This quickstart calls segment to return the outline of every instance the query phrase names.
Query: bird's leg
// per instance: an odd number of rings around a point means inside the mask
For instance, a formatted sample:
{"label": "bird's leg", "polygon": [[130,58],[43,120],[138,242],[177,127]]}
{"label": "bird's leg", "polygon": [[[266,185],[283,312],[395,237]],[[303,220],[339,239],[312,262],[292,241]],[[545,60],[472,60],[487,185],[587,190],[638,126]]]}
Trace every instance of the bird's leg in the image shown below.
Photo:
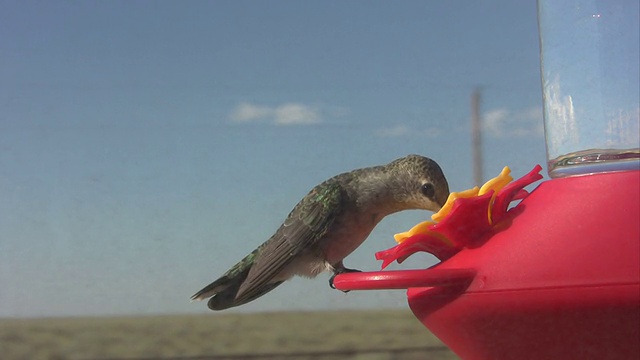
{"label": "bird's leg", "polygon": [[[337,275],[345,273],[356,272],[363,272],[360,270],[347,268],[344,266],[342,261],[340,261],[340,262],[332,266],[333,268],[333,274],[330,278],[329,280],[329,284],[332,289],[335,289],[334,283],[334,279]],[[346,290],[345,293],[349,292],[349,290]]]}

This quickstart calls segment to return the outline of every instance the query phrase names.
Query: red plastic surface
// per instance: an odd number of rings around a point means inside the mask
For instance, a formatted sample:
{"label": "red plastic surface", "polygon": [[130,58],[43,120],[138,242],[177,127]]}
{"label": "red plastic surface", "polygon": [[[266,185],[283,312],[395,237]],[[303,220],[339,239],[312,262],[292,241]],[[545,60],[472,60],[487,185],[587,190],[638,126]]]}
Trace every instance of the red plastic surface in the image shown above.
{"label": "red plastic surface", "polygon": [[[462,251],[425,272],[466,269],[476,271],[473,280],[433,285],[425,289],[420,281],[411,282],[416,273],[399,282],[408,288],[409,304],[417,318],[463,359],[640,359],[640,171],[632,171],[556,179],[543,183],[517,206],[522,208],[508,228],[496,234],[480,247]],[[338,275],[333,284],[342,289],[355,288],[357,281],[377,282],[365,273]],[[376,288],[375,284],[357,285],[369,289]],[[347,282],[342,282],[342,277],[348,275]],[[381,288],[392,288],[388,283]]]}
{"label": "red plastic surface", "polygon": [[640,312],[638,303],[640,288],[637,284],[554,288],[468,293],[460,295],[443,293],[443,289],[436,288],[425,293],[416,288],[408,290],[410,306],[417,318],[458,355],[463,359],[521,359],[526,360],[565,359],[586,360],[592,359],[631,360],[640,359]]}
{"label": "red plastic surface", "polygon": [[428,269],[424,270],[381,271],[375,272],[351,273],[346,273],[336,277],[333,283],[336,289],[345,290],[366,290],[399,289],[407,289],[413,287],[455,287],[468,285],[475,275],[475,270],[471,269]]}

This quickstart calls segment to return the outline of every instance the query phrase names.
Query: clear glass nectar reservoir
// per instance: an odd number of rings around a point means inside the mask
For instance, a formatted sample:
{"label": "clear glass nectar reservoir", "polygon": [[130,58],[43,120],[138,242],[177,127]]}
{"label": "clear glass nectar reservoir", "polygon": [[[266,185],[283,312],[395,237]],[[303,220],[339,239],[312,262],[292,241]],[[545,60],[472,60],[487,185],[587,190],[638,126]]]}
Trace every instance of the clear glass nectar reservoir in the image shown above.
{"label": "clear glass nectar reservoir", "polygon": [[640,162],[640,69],[639,46],[640,42],[639,5],[637,0],[600,1],[596,0],[572,0],[568,1],[538,0],[541,54],[541,70],[544,105],[544,119],[549,175],[553,177],[621,170],[638,170]]}

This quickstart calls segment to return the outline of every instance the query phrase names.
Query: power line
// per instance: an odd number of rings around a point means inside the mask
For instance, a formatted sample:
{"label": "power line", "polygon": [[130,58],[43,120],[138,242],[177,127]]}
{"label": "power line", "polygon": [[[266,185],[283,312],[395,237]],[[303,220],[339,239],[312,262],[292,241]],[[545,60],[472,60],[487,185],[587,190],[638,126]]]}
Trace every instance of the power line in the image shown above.
{"label": "power line", "polygon": [[483,167],[482,144],[481,113],[480,115],[481,97],[481,90],[478,86],[473,92],[471,98],[471,112],[472,116],[471,121],[472,145],[473,158],[474,180],[475,185],[479,186],[483,184]]}

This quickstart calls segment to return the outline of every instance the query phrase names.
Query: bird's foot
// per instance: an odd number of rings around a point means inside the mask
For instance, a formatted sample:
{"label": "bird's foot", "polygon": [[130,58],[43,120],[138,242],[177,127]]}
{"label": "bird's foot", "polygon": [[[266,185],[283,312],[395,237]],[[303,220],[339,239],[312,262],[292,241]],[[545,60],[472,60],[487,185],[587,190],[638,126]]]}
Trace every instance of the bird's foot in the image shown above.
{"label": "bird's foot", "polygon": [[[340,265],[340,266],[336,268],[333,275],[331,276],[329,280],[329,284],[332,289],[336,289],[334,284],[334,280],[336,276],[344,273],[363,272],[360,270],[354,269],[350,269]],[[341,290],[345,293],[349,292],[351,290]]]}

